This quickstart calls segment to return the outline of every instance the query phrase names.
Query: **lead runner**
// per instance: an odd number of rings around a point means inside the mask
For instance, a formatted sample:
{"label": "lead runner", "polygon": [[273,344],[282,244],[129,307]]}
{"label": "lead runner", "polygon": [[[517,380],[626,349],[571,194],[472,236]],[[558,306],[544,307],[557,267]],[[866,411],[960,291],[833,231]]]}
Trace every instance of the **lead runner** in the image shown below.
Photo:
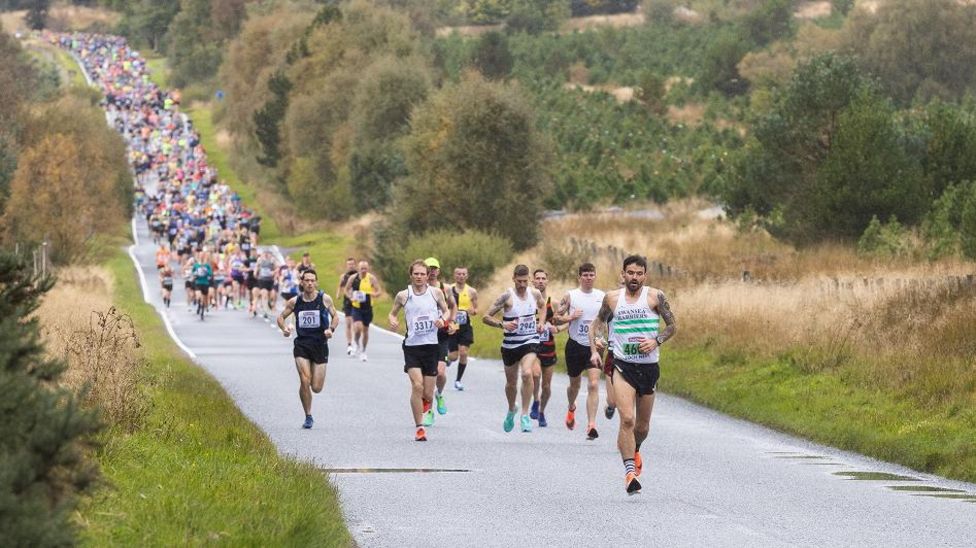
{"label": "lead runner", "polygon": [[[595,333],[601,332],[609,325],[609,341],[616,373],[613,386],[620,417],[618,437],[618,446],[625,469],[625,487],[629,495],[639,493],[642,488],[638,478],[642,470],[640,447],[648,434],[656,387],[660,374],[659,359],[660,347],[676,333],[675,319],[663,291],[645,285],[647,266],[646,258],[632,254],[623,261],[624,288],[606,293],[589,335],[592,363],[599,367],[601,347],[597,345]],[[659,323],[662,318],[667,327],[659,332]]]}

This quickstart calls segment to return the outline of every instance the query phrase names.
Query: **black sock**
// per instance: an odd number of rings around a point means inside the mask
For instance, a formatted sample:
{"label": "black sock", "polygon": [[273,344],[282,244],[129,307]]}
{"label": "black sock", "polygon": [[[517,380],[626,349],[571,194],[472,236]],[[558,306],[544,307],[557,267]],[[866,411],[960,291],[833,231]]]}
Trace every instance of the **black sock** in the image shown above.
{"label": "black sock", "polygon": [[636,447],[635,451],[639,451],[640,449],[641,443],[636,443]]}
{"label": "black sock", "polygon": [[467,364],[466,362],[459,361],[458,366],[458,371],[456,381],[460,382],[462,378],[466,368]]}

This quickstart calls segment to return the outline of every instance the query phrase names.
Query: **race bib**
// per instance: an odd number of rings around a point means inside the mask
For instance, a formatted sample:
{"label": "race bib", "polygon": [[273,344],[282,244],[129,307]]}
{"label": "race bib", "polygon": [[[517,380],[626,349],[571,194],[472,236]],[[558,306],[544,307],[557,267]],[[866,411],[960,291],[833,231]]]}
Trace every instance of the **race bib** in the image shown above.
{"label": "race bib", "polygon": [[640,350],[640,344],[639,339],[635,338],[628,342],[621,344],[623,353],[630,359],[645,359],[649,357],[650,353],[642,353]]}
{"label": "race bib", "polygon": [[207,276],[207,272],[206,268],[202,267],[199,267],[196,271],[196,276],[199,277],[203,277]]}
{"label": "race bib", "polygon": [[413,327],[412,331],[415,336],[421,337],[429,335],[436,331],[435,321],[428,316],[420,316],[415,319],[413,323]]}
{"label": "race bib", "polygon": [[577,335],[583,337],[587,337],[589,333],[589,327],[593,320],[586,320],[584,321],[580,321],[577,326]]}
{"label": "race bib", "polygon": [[520,335],[528,335],[536,333],[537,325],[536,318],[533,316],[525,318],[520,318],[518,322],[516,333]]}
{"label": "race bib", "polygon": [[458,311],[456,316],[456,320],[455,320],[458,325],[463,325],[467,324],[469,319],[467,311]]}
{"label": "race bib", "polygon": [[272,278],[273,276],[273,269],[263,267],[259,269],[259,277],[264,278]]}
{"label": "race bib", "polygon": [[540,342],[546,342],[550,341],[551,337],[551,333],[548,329],[544,329],[542,333],[540,333]]}
{"label": "race bib", "polygon": [[320,320],[321,316],[319,310],[303,310],[298,312],[297,319],[297,325],[301,328],[320,328],[321,324]]}
{"label": "race bib", "polygon": [[365,292],[359,290],[355,290],[354,292],[353,290],[353,300],[357,302],[362,303],[366,301],[366,296]]}

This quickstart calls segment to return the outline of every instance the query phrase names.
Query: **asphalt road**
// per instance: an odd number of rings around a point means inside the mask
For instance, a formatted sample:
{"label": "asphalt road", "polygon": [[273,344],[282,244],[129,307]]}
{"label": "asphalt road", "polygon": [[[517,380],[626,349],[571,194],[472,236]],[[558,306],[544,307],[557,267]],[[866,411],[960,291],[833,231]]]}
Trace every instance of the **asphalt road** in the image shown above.
{"label": "asphalt road", "polygon": [[[314,462],[338,486],[347,524],[360,546],[747,546],[976,546],[976,485],[947,480],[796,439],[662,394],[657,401],[649,439],[644,446],[643,494],[629,498],[624,491],[622,466],[615,447],[616,423],[599,417],[600,439],[587,442],[581,427],[569,432],[564,425],[566,376],[555,377],[549,428],[504,434],[504,374],[499,360],[476,360],[465,374],[466,392],[447,391],[448,415],[438,416],[427,443],[413,442],[414,427],[407,402],[409,388],[402,367],[398,336],[374,329],[367,364],[345,356],[343,332],[333,342],[325,389],[314,401],[315,428],[304,431],[290,344],[272,325],[238,311],[217,311],[202,322],[187,310],[181,287],[176,290],[172,309],[162,309],[151,244],[144,223],[137,223],[140,244],[132,249],[149,285],[148,296],[198,363],[218,379],[245,414],[269,435],[281,452]],[[844,475],[858,471],[905,476],[861,481]],[[662,386],[666,388],[668,362],[665,348]]]}

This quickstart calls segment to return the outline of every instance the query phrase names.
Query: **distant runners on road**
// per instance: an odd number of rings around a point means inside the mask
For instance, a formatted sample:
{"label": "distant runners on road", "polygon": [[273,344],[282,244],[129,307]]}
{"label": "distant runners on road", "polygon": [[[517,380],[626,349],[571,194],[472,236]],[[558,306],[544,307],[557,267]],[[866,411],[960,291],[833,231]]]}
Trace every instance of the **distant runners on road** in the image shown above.
{"label": "distant runners on road", "polygon": [[478,315],[478,294],[476,289],[467,284],[468,270],[467,266],[456,266],[453,273],[455,282],[451,287],[451,293],[456,304],[457,310],[454,321],[457,327],[456,331],[449,337],[449,354],[448,358],[450,362],[457,361],[457,370],[454,388],[459,391],[464,391],[462,379],[467,366],[468,353],[474,342],[474,331],[471,322],[472,316]]}
{"label": "distant runners on road", "polygon": [[533,285],[541,294],[545,302],[545,307],[542,311],[540,318],[543,328],[540,333],[540,341],[537,351],[537,360],[533,367],[533,379],[534,383],[533,401],[530,413],[530,418],[538,421],[539,427],[547,427],[548,423],[544,413],[551,396],[551,383],[557,358],[555,336],[563,327],[553,324],[554,312],[550,298],[547,293],[548,281],[548,273],[543,269],[536,269],[533,273]]}

